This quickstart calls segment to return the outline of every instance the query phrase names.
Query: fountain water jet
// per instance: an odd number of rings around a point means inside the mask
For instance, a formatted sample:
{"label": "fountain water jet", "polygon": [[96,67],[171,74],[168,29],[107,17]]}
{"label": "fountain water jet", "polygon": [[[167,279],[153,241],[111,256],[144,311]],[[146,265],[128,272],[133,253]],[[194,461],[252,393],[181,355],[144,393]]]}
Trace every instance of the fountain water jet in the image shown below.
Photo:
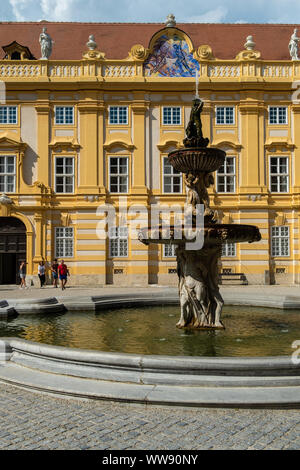
{"label": "fountain water jet", "polygon": [[[262,240],[258,227],[246,225],[233,225],[218,224],[216,214],[210,207],[210,201],[207,189],[214,183],[214,178],[212,173],[219,169],[225,160],[226,153],[220,149],[208,148],[209,139],[203,137],[202,129],[201,114],[204,104],[198,94],[198,84],[196,79],[196,94],[194,99],[189,122],[186,131],[186,137],[183,142],[184,148],[171,152],[168,156],[169,161],[175,170],[184,174],[184,180],[187,190],[187,203],[190,207],[192,212],[192,224],[196,239],[199,234],[204,232],[204,242],[202,248],[187,249],[187,240],[183,228],[171,227],[169,237],[166,237],[162,226],[153,231],[150,227],[141,229],[138,240],[147,245],[151,243],[162,244],[177,244],[177,271],[179,279],[179,293],[181,309],[181,317],[176,327],[183,328],[210,329],[225,329],[220,319],[224,303],[218,288],[218,262],[222,252],[222,244],[244,242],[252,243]],[[200,207],[204,207],[204,227],[197,225],[197,216]],[[181,238],[176,236],[181,229]]]}

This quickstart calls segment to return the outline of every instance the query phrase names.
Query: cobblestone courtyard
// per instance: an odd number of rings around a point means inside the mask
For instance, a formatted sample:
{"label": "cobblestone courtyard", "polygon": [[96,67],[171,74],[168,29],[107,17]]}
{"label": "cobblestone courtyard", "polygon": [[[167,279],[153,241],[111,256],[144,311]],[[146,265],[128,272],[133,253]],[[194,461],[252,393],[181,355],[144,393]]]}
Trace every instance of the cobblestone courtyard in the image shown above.
{"label": "cobblestone courtyard", "polygon": [[0,383],[0,418],[1,422],[0,435],[0,449],[19,450],[55,449],[74,450],[86,449],[103,450],[193,450],[216,449],[300,449],[300,410],[247,410],[184,408],[176,408],[116,403],[72,400],[33,393]]}

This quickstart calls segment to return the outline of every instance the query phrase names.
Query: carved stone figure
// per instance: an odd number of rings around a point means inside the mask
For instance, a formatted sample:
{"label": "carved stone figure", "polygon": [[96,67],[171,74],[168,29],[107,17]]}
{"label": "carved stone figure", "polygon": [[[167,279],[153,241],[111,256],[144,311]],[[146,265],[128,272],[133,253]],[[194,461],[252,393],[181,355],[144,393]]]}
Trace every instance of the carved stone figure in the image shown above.
{"label": "carved stone figure", "polygon": [[4,193],[2,193],[2,195],[0,197],[0,204],[5,205],[5,206],[13,204],[13,200]]}
{"label": "carved stone figure", "polygon": [[203,138],[201,117],[201,113],[204,105],[203,101],[199,98],[194,98],[193,103],[191,111],[190,118],[186,131],[187,138],[184,141],[185,147],[207,147],[208,143],[209,143],[209,139]]}
{"label": "carved stone figure", "polygon": [[298,38],[297,35],[297,29],[294,29],[294,31],[291,37],[289,44],[289,49],[292,61],[293,60],[299,60],[298,55],[298,43],[300,40],[299,36]]}
{"label": "carved stone figure", "polygon": [[42,56],[41,59],[46,60],[48,60],[49,59],[52,52],[52,46],[53,42],[51,38],[47,32],[47,28],[44,27],[42,33],[40,34],[39,41],[41,48],[41,52]]}
{"label": "carved stone figure", "polygon": [[197,251],[187,251],[181,247],[177,249],[177,268],[179,279],[179,292],[181,311],[181,317],[176,327],[182,328],[186,327],[201,328],[225,328],[220,320],[221,313],[224,303],[219,291],[218,284],[218,269],[217,264],[220,254],[218,248],[204,249]]}
{"label": "carved stone figure", "polygon": [[207,188],[214,184],[214,176],[210,173],[199,173],[197,176],[192,173],[188,174],[184,175],[184,183],[188,189],[187,198],[187,203],[193,207],[193,215],[196,215],[196,208],[197,204],[203,204],[205,209],[204,216],[213,217],[214,213],[210,208],[210,201],[208,193]]}

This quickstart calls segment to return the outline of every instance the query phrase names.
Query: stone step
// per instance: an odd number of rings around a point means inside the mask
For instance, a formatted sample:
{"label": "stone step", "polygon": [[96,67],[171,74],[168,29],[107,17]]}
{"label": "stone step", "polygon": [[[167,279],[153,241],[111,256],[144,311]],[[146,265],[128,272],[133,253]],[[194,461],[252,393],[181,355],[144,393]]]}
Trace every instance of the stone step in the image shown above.
{"label": "stone step", "polygon": [[248,285],[248,282],[244,280],[236,279],[224,279],[219,283],[222,285]]}

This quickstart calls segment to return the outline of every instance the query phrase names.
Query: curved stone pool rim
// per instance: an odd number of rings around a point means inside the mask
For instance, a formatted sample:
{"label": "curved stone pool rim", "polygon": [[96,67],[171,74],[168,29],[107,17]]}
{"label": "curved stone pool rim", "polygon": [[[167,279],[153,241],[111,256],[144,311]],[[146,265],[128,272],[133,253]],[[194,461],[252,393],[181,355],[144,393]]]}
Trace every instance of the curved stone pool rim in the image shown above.
{"label": "curved stone pool rim", "polygon": [[[82,350],[43,344],[15,338],[0,338],[0,381],[35,391],[77,398],[185,406],[220,407],[264,407],[279,408],[300,406],[300,365],[294,364],[291,357],[239,358],[215,358],[152,356]],[[49,305],[49,314],[52,307],[63,305],[63,310],[91,310],[100,310],[105,308],[169,304],[178,304],[178,300],[170,290],[162,293],[108,295],[96,297],[64,298],[64,303],[57,299],[48,303],[44,300],[34,305],[41,305],[45,314],[45,306]],[[258,296],[254,299],[244,293],[242,298],[231,294],[231,299],[225,298],[226,304],[265,306],[280,308],[299,308],[300,301],[298,297],[275,296],[271,299]],[[20,314],[29,313],[26,308],[34,304],[33,300],[6,305]],[[37,306],[33,313],[40,313]]]}
{"label": "curved stone pool rim", "polygon": [[[91,296],[69,297],[58,296],[41,299],[10,299],[0,301],[0,319],[5,319],[15,315],[50,313],[60,313],[66,311],[88,312],[89,311],[100,311],[107,308],[121,308],[142,306],[169,305],[179,305],[178,290],[173,288],[162,291],[139,293],[111,294]],[[276,295],[272,294],[272,297],[268,297],[264,292],[257,292],[254,297],[252,293],[243,292],[242,294],[231,291],[221,293],[226,305],[240,305],[283,309],[287,310],[292,309],[300,309],[300,296]]]}

